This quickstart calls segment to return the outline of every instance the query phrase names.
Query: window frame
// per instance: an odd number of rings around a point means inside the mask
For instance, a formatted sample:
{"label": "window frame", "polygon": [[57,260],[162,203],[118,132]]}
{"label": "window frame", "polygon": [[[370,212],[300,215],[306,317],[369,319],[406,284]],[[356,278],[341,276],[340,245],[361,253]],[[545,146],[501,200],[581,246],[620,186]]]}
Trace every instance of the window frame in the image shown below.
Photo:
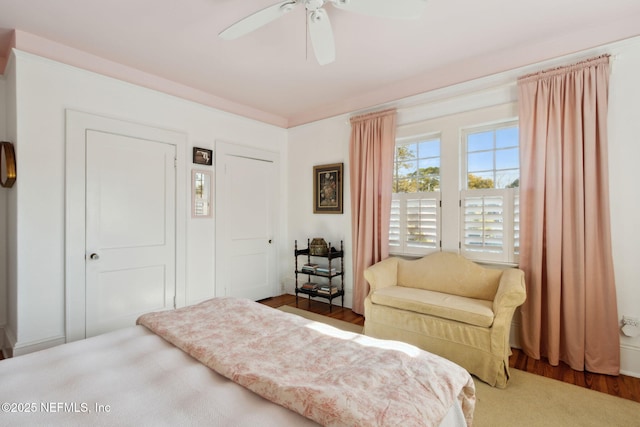
{"label": "window frame", "polygon": [[[519,248],[516,244],[519,240],[519,187],[513,187],[482,189],[468,189],[468,172],[468,135],[488,131],[495,131],[515,127],[520,131],[518,118],[506,118],[501,120],[497,120],[482,124],[465,126],[460,128],[460,181],[461,185],[459,205],[460,209],[459,228],[459,249],[461,254],[470,259],[487,262],[510,264],[516,264],[519,260]],[[504,236],[503,245],[504,249],[503,253],[498,253],[489,249],[485,250],[472,250],[467,248],[466,239],[466,230],[467,218],[465,214],[466,198],[475,196],[483,197],[490,196],[503,198],[502,232]],[[494,145],[492,150],[494,160],[493,175],[496,176],[495,154],[499,149]],[[518,161],[518,181],[520,178],[520,166]],[[518,150],[520,149],[518,140]]]}
{"label": "window frame", "polygon": [[[391,240],[391,233],[393,230],[393,218],[390,219],[389,230],[389,253],[395,255],[423,256],[441,250],[441,200],[440,183],[437,191],[395,192],[398,171],[396,158],[394,154],[393,165],[392,202],[399,201],[398,211],[399,220],[397,244],[394,244],[395,240]],[[407,230],[409,221],[407,214],[409,200],[424,200],[435,201],[435,225],[432,229],[434,232],[435,247],[420,247],[412,244],[407,238],[409,234]],[[441,182],[442,172],[442,141],[440,132],[429,132],[406,137],[396,138],[394,153],[396,153],[398,146],[402,145],[406,146],[434,140],[437,140],[439,145],[438,167],[439,171],[439,183]],[[424,158],[435,158],[434,156]]]}
{"label": "window frame", "polygon": [[[495,121],[487,123],[462,127],[460,130],[460,171],[461,173],[460,182],[464,184],[460,188],[463,190],[468,190],[468,145],[467,141],[469,135],[489,131],[496,131],[513,127],[517,128],[519,133],[519,120],[516,118],[511,118],[507,119]],[[495,147],[491,150],[482,150],[488,152],[493,152],[494,163],[493,174],[495,178],[497,169],[495,167],[495,153],[501,150],[507,150],[502,148],[497,148]],[[521,170],[518,164],[518,172]],[[477,150],[473,153],[481,151]],[[519,172],[518,177],[520,176]]]}

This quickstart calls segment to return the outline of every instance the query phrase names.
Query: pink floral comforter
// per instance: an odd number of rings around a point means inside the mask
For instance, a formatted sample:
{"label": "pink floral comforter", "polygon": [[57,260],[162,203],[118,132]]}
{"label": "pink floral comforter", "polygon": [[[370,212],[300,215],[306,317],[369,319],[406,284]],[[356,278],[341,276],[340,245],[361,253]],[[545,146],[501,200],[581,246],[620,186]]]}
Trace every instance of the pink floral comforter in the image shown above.
{"label": "pink floral comforter", "polygon": [[144,314],[138,322],[224,376],[274,402],[326,426],[438,426],[455,400],[460,402],[468,424],[471,425],[475,401],[475,386],[466,370],[449,361],[406,344],[376,339],[343,331],[247,300],[232,298],[215,298],[199,304],[175,310]]}

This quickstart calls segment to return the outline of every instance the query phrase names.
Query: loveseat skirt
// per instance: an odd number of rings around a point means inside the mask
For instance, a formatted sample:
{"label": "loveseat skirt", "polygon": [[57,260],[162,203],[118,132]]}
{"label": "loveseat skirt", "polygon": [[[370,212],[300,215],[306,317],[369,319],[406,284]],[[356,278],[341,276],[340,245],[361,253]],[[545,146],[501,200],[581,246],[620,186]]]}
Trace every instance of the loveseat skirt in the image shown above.
{"label": "loveseat skirt", "polygon": [[[509,362],[510,348],[507,342],[500,339],[496,341],[495,336],[504,336],[509,337],[509,331],[504,335],[498,335],[490,328],[476,326],[446,319],[372,303],[369,296],[365,300],[365,321],[364,334],[372,337],[406,342],[450,360],[465,368],[472,374],[492,386],[505,388],[509,377]],[[494,338],[492,343],[492,331]]]}

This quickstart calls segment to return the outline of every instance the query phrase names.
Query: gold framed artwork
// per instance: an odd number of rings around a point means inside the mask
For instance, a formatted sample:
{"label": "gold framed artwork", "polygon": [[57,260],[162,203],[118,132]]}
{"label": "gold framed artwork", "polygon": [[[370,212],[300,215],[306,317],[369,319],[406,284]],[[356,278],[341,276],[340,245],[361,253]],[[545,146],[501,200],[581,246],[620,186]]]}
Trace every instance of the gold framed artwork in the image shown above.
{"label": "gold framed artwork", "polygon": [[314,195],[313,210],[314,213],[338,214],[343,214],[343,163],[338,163],[334,164],[313,166],[313,197]]}

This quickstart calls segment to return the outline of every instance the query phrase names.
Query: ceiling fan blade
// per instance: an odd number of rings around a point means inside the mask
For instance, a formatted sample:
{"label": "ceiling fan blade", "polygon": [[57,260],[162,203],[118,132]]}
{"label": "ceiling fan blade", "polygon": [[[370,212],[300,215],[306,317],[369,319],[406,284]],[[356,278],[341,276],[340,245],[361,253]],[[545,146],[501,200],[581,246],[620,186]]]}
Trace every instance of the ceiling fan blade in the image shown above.
{"label": "ceiling fan blade", "polygon": [[233,40],[257,29],[273,21],[283,15],[291,11],[297,3],[295,0],[287,0],[271,6],[270,6],[252,14],[233,24],[221,32],[219,33],[219,37],[226,40]]}
{"label": "ceiling fan blade", "polygon": [[374,16],[407,19],[415,19],[420,17],[425,8],[427,0],[329,0],[336,8]]}
{"label": "ceiling fan blade", "polygon": [[324,65],[333,62],[335,59],[335,45],[333,33],[329,17],[324,9],[317,9],[308,13],[309,34],[316,58],[320,65]]}

